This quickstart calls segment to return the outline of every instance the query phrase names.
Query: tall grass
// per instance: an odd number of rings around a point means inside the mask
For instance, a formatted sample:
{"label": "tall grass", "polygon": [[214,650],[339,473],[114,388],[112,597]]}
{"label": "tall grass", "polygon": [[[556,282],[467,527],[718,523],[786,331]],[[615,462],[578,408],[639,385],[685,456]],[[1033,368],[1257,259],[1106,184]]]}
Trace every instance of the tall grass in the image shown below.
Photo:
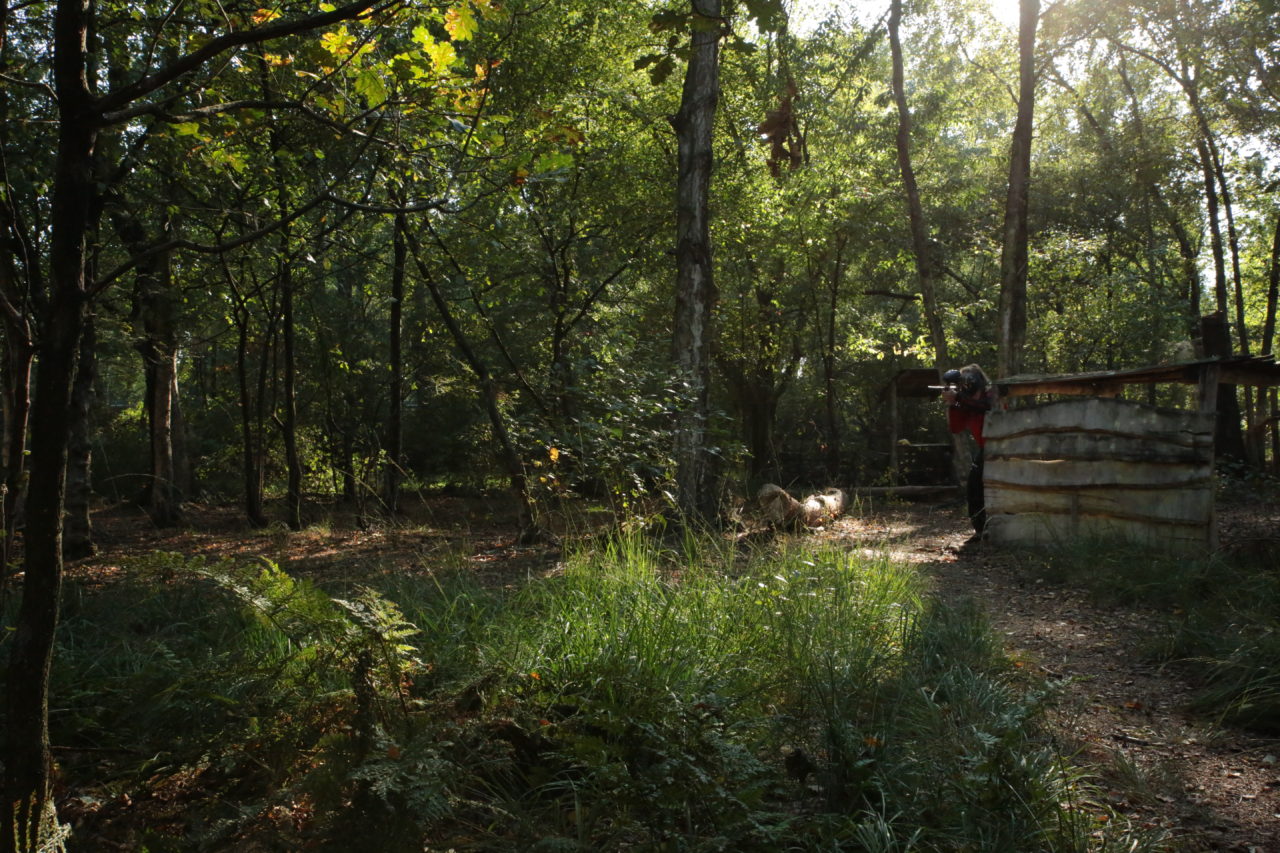
{"label": "tall grass", "polygon": [[[103,606],[116,592],[80,596],[64,623],[59,683],[71,700],[56,718],[61,739],[93,733],[92,743],[149,753],[165,742],[173,759],[110,768],[69,766],[79,789],[142,792],[175,777],[208,801],[183,803],[179,831],[151,830],[149,849],[216,850],[251,844],[273,849],[354,849],[601,850],[1138,850],[1159,848],[1090,804],[1088,785],[1070,770],[1038,723],[1047,696],[1007,663],[977,611],[942,608],[922,597],[922,582],[912,570],[887,560],[788,544],[742,556],[719,541],[690,541],[676,554],[640,536],[624,534],[567,558],[562,572],[509,593],[483,589],[461,575],[379,578],[380,590],[326,595],[269,567],[258,573],[176,561],[186,583],[152,571],[129,585],[139,607]],[[266,746],[272,759],[255,764],[246,757]]]}

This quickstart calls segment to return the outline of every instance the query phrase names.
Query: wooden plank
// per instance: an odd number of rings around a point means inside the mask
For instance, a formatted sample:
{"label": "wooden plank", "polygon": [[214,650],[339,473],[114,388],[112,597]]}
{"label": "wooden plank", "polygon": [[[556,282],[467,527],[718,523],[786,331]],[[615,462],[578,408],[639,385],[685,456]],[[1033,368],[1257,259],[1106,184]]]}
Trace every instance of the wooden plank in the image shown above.
{"label": "wooden plank", "polygon": [[956,492],[957,488],[954,484],[941,484],[937,485],[906,485],[875,487],[857,487],[852,492],[857,496],[882,496],[919,497],[936,496]]}
{"label": "wooden plank", "polygon": [[994,411],[987,417],[983,432],[988,442],[998,442],[1021,434],[1041,432],[1060,433],[1112,434],[1191,446],[1197,443],[1196,436],[1213,435],[1213,419],[1211,415],[1175,409],[1169,409],[1121,400],[1091,398],[1083,400],[1066,400],[1033,406]]}
{"label": "wooden plank", "polygon": [[1181,488],[1202,485],[1210,481],[1213,471],[1208,464],[1165,464],[1146,462],[1130,462],[1112,459],[1049,459],[1003,458],[986,461],[986,482],[998,482],[1014,488],[1056,487],[1061,488],[1086,487],[1111,488]]}
{"label": "wooden plank", "polygon": [[1202,525],[1153,525],[1149,523],[1110,518],[1075,517],[1025,513],[1016,515],[989,515],[987,534],[989,540],[996,544],[1065,547],[1100,541],[1118,541],[1135,544],[1173,554],[1202,555],[1215,547],[1213,530]]}
{"label": "wooden plank", "polygon": [[1164,523],[1206,525],[1213,511],[1213,492],[1209,487],[1181,490],[1082,490],[1049,492],[1045,491],[1027,492],[1010,490],[988,484],[985,493],[988,514],[1032,514],[1103,517],[1148,523],[1158,527]]}
{"label": "wooden plank", "polygon": [[1179,434],[1167,441],[1136,435],[1119,434],[1112,432],[1083,432],[1069,429],[1060,431],[1035,430],[988,440],[987,460],[1010,458],[1050,458],[1081,459],[1114,458],[1132,461],[1168,461],[1186,464],[1203,464],[1213,459],[1213,443],[1211,434]]}

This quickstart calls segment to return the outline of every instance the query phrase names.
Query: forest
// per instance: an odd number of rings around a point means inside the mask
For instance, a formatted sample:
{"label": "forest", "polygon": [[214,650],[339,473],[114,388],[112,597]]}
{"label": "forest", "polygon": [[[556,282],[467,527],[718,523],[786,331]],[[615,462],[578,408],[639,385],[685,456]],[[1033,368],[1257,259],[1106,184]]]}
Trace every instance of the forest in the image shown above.
{"label": "forest", "polygon": [[[1137,818],[1099,793],[1118,775],[1086,764],[1052,730],[1053,682],[1007,651],[977,605],[938,599],[917,567],[822,530],[761,530],[753,498],[766,483],[803,495],[838,487],[851,497],[844,529],[905,508],[894,487],[941,483],[949,496],[923,512],[962,520],[954,489],[961,451],[935,398],[900,401],[889,391],[903,371],[981,364],[993,378],[1071,374],[1243,356],[1272,361],[1280,284],[1280,9],[1273,0],[878,0],[825,4],[794,0],[218,0],[11,0],[0,7],[0,286],[4,432],[0,455],[0,652],[4,676],[0,850],[1191,850],[1183,827]],[[1217,496],[1264,521],[1231,548],[1190,562],[1098,543],[1025,559],[1026,571],[1164,614],[1142,655],[1192,669],[1198,712],[1250,737],[1280,732],[1280,579],[1273,519],[1280,504],[1280,412],[1276,387],[1222,386],[1216,401]],[[1184,387],[1134,389],[1140,403],[1186,407]]]}

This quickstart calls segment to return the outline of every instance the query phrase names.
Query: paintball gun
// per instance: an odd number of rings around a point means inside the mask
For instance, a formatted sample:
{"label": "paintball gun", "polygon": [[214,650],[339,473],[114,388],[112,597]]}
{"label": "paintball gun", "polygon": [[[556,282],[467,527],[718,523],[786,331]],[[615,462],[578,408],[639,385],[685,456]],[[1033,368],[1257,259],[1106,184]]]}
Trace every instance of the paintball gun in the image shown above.
{"label": "paintball gun", "polygon": [[926,387],[931,390],[948,390],[959,391],[959,386],[963,377],[959,370],[953,369],[947,371],[943,375],[942,379],[945,384],[941,385],[930,385]]}

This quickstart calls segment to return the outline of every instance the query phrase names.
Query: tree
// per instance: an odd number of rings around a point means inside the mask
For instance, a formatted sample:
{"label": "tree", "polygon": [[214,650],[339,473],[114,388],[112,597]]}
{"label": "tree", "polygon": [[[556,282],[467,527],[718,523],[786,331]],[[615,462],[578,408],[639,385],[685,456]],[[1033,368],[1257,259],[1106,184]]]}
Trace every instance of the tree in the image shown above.
{"label": "tree", "polygon": [[941,372],[950,361],[937,296],[936,280],[945,263],[938,255],[942,247],[930,239],[912,163],[910,143],[911,137],[911,119],[906,98],[902,52],[899,30],[902,13],[902,0],[892,0],[888,24],[890,43],[893,56],[892,89],[898,115],[898,128],[896,143],[898,161],[907,202],[911,237],[917,275],[930,339],[934,349],[934,362]]}
{"label": "tree", "polygon": [[1017,116],[1010,149],[1008,192],[1002,240],[998,376],[1012,376],[1021,370],[1026,335],[1027,313],[1028,213],[1036,78],[1035,45],[1040,5],[1039,0],[1020,0],[1019,39],[1019,83]]}
{"label": "tree", "polygon": [[708,441],[709,401],[713,309],[716,301],[708,202],[713,162],[713,123],[719,97],[719,48],[723,24],[721,0],[691,0],[692,41],[679,110],[670,120],[677,136],[678,152],[676,199],[676,282],[672,350],[679,381],[685,385],[691,405],[682,415],[675,437],[679,509],[688,520],[710,520],[715,514],[715,499],[711,453]]}
{"label": "tree", "polygon": [[48,687],[63,570],[62,527],[69,439],[72,422],[72,388],[87,308],[97,286],[86,277],[86,246],[98,191],[95,180],[95,146],[104,127],[129,121],[152,106],[133,109],[150,96],[173,85],[194,86],[189,78],[213,60],[239,47],[311,31],[368,14],[378,0],[362,0],[315,14],[301,14],[244,26],[203,41],[194,50],[101,95],[96,93],[89,36],[100,8],[63,0],[53,7],[52,37],[53,50],[52,89],[57,101],[57,154],[53,171],[48,264],[50,292],[37,351],[39,368],[31,412],[42,428],[31,436],[31,485],[27,499],[23,594],[12,644],[6,684],[7,723],[3,801],[0,805],[0,850],[40,850],[61,833],[50,797],[51,761],[48,734]]}

